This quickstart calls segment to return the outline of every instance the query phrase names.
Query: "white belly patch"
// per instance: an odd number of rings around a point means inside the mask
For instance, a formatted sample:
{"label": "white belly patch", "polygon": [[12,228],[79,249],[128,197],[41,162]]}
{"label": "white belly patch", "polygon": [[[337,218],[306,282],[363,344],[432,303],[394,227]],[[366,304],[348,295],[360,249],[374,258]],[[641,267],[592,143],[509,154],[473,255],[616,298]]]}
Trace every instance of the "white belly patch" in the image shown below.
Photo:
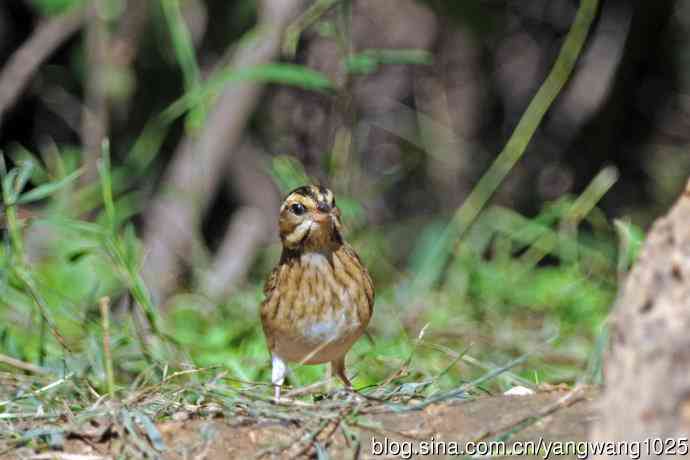
{"label": "white belly patch", "polygon": [[348,334],[351,328],[347,323],[346,317],[344,311],[337,318],[326,318],[320,321],[309,324],[305,329],[303,333],[305,338],[309,341],[318,342],[327,342],[336,341],[344,335]]}

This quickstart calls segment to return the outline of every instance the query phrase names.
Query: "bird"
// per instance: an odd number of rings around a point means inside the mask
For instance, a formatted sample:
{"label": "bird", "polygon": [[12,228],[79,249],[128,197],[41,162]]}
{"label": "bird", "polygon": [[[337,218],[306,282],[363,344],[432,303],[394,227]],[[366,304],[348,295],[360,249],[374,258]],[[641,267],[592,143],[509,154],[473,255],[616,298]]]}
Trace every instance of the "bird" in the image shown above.
{"label": "bird", "polygon": [[364,332],[373,314],[374,300],[374,285],[370,274],[355,250],[344,240],[341,214],[332,191],[324,186],[305,185],[288,192],[280,207],[278,223],[282,252],[278,263],[268,277],[264,287],[264,298],[260,310],[261,322],[271,356],[271,381],[274,388],[274,399],[278,401],[289,363],[312,364],[331,363],[331,373],[338,376],[349,390],[353,387],[346,373],[345,356],[356,341]]}

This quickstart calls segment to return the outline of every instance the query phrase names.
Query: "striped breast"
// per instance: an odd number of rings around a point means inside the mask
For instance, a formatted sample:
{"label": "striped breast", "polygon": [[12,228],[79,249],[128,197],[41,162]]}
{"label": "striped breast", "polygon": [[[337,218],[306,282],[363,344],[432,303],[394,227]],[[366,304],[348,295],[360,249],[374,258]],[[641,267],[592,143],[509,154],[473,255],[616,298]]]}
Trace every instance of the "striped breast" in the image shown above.
{"label": "striped breast", "polygon": [[352,248],[345,244],[329,255],[313,252],[307,252],[285,260],[274,270],[265,287],[266,298],[261,308],[262,321],[270,349],[287,360],[311,363],[331,361],[343,355],[362,334],[372,315],[374,296],[373,284],[368,272]]}

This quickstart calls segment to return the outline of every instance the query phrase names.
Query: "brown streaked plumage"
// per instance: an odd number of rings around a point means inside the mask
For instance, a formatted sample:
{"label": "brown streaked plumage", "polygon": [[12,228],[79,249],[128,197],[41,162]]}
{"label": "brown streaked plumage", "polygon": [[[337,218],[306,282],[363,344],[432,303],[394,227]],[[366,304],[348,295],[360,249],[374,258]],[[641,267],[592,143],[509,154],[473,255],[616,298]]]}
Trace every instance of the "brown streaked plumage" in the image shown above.
{"label": "brown streaked plumage", "polygon": [[279,398],[288,362],[314,364],[330,362],[333,370],[347,386],[352,387],[345,371],[345,356],[353,344],[363,333],[373,313],[374,289],[370,275],[353,248],[343,240],[339,210],[332,192],[324,187],[310,185],[297,188],[288,194],[280,208],[279,229],[283,250],[279,263],[268,278],[264,289],[265,299],[261,306],[261,318],[269,349],[272,355],[272,382],[275,386],[275,398]]}

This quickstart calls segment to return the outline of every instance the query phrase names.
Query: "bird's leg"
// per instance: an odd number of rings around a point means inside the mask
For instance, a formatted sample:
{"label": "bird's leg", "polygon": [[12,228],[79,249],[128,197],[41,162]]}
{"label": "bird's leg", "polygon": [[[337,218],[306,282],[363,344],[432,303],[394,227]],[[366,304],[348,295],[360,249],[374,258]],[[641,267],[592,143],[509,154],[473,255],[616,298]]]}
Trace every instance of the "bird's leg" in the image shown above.
{"label": "bird's leg", "polygon": [[275,389],[274,397],[276,402],[279,401],[280,397],[281,386],[283,385],[286,374],[288,369],[286,364],[284,360],[275,354],[272,354],[272,383]]}
{"label": "bird's leg", "polygon": [[338,359],[331,362],[331,373],[337,375],[342,381],[345,385],[347,389],[352,389],[352,385],[346,374],[345,369],[345,357],[343,356]]}

